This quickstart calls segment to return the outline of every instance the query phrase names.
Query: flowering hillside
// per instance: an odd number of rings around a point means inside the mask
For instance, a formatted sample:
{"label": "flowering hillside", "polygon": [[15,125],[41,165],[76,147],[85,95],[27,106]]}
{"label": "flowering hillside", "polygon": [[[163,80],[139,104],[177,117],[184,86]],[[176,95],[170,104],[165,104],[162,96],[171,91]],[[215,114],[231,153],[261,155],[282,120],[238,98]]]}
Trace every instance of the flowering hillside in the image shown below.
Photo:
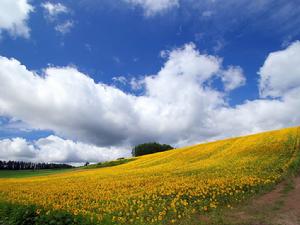
{"label": "flowering hillside", "polygon": [[186,219],[195,214],[202,214],[220,207],[229,207],[253,194],[280,181],[290,170],[295,164],[299,156],[300,127],[296,127],[214,142],[187,147],[150,155],[142,156],[125,164],[109,168],[83,170],[47,176],[17,179],[0,179],[0,197],[5,201],[21,204],[34,204],[43,209],[50,210],[66,210],[75,215],[80,214],[101,221],[109,221],[109,223],[138,224],[165,224],[176,223],[182,219]]}

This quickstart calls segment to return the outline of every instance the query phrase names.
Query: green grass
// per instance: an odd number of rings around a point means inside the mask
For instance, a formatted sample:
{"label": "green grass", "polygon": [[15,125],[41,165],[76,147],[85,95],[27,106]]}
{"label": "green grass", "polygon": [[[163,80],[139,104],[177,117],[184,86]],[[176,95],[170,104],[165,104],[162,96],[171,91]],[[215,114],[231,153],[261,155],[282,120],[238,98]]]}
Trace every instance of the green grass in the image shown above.
{"label": "green grass", "polygon": [[89,165],[82,168],[86,169],[90,169],[101,168],[117,166],[123,164],[127,163],[131,161],[135,160],[135,158],[131,158],[127,159],[120,159],[112,161],[102,162],[95,164]]}
{"label": "green grass", "polygon": [[61,173],[72,171],[75,169],[44,169],[42,170],[0,170],[0,178],[23,178],[37,176],[44,176]]}
{"label": "green grass", "polygon": [[78,215],[77,216],[73,215],[69,212],[56,210],[51,210],[41,209],[34,205],[27,205],[13,204],[6,202],[0,202],[0,225],[96,225],[95,220],[89,217]]}
{"label": "green grass", "polygon": [[82,169],[92,169],[110,167],[116,166],[127,163],[131,161],[135,160],[135,158],[130,158],[128,159],[120,159],[112,161],[102,162],[78,168],[66,169],[52,169],[32,170],[0,170],[0,178],[23,178],[37,176],[44,176],[61,173],[77,170]]}

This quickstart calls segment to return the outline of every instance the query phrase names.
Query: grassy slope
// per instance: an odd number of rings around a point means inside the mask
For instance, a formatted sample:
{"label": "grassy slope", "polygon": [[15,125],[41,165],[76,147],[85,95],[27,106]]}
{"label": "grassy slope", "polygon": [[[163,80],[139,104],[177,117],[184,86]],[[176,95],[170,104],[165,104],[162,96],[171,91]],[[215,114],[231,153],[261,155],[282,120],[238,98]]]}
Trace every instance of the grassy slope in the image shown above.
{"label": "grassy slope", "polygon": [[75,171],[81,171],[81,169],[95,169],[99,168],[112,167],[120,165],[125,164],[134,160],[136,159],[134,158],[130,158],[128,159],[121,159],[112,161],[102,162],[99,163],[81,167],[69,169],[52,169],[32,170],[0,170],[0,178],[25,178],[39,176],[45,176]]}
{"label": "grassy slope", "polygon": [[124,164],[125,164],[134,160],[136,159],[134,158],[127,158],[129,159],[123,158],[125,159],[118,159],[118,160],[102,162],[86,166],[81,167],[81,168],[86,169],[93,169],[102,168],[118,166]]}
{"label": "grassy slope", "polygon": [[72,171],[75,169],[46,169],[42,170],[0,170],[0,178],[24,178],[38,176],[45,176],[55,174],[63,173]]}
{"label": "grassy slope", "polygon": [[[132,217],[130,209],[136,210],[137,201],[142,201],[144,205],[144,212],[139,218],[145,216],[145,221],[149,217],[157,218],[158,212],[165,208],[169,210],[166,216],[166,221],[176,217],[176,223],[183,221],[190,216],[192,211],[196,210],[197,214],[202,214],[208,209],[213,211],[215,202],[220,208],[236,200],[240,201],[243,197],[271,186],[280,181],[292,171],[296,171],[299,166],[295,163],[299,158],[299,149],[295,149],[299,143],[299,134],[300,128],[290,128],[277,131],[269,132],[187,147],[170,151],[139,157],[134,161],[114,167],[80,171],[46,177],[26,179],[10,180],[1,179],[0,190],[8,200],[12,200],[17,202],[36,203],[45,207],[53,207],[57,209],[66,209],[72,212],[91,212],[96,215],[100,214],[106,215],[115,211],[125,213],[128,217],[122,215],[119,219],[123,222]],[[182,206],[175,204],[177,210],[174,214],[171,208],[173,199],[178,199],[178,204],[184,204],[188,201],[188,205]],[[152,206],[158,211],[153,211]],[[159,221],[153,222],[160,225]]]}

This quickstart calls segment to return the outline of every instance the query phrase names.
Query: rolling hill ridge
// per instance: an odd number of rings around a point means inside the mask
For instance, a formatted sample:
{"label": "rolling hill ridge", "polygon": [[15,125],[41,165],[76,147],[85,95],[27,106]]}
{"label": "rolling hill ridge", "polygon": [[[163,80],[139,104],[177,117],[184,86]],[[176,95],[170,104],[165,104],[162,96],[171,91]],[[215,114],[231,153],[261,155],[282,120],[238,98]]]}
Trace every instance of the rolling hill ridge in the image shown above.
{"label": "rolling hill ridge", "polygon": [[298,170],[300,158],[300,127],[294,127],[252,135],[191,146],[154,154],[138,157],[134,160],[127,163],[113,167],[76,171],[45,176],[19,179],[0,179],[0,197],[3,201],[23,205],[35,205],[42,210],[48,211],[61,210],[69,212],[73,215],[81,215],[90,219],[96,223],[107,224],[189,224],[196,215],[205,215],[218,209],[231,208],[236,205],[254,195],[268,190],[288,175]]}

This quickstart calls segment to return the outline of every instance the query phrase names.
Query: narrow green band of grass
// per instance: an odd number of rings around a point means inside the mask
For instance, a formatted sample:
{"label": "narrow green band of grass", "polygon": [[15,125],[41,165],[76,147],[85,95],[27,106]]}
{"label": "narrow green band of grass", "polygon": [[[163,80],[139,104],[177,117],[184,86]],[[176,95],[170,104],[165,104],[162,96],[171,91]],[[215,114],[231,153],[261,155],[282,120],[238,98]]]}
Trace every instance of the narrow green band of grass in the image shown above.
{"label": "narrow green band of grass", "polygon": [[102,162],[96,164],[90,165],[83,167],[86,169],[90,169],[101,168],[117,166],[123,164],[136,160],[136,158],[131,158],[127,159],[121,159],[112,161]]}
{"label": "narrow green band of grass", "polygon": [[37,176],[43,176],[55,174],[67,172],[74,170],[75,169],[42,169],[38,170],[0,170],[0,178],[23,178]]}

